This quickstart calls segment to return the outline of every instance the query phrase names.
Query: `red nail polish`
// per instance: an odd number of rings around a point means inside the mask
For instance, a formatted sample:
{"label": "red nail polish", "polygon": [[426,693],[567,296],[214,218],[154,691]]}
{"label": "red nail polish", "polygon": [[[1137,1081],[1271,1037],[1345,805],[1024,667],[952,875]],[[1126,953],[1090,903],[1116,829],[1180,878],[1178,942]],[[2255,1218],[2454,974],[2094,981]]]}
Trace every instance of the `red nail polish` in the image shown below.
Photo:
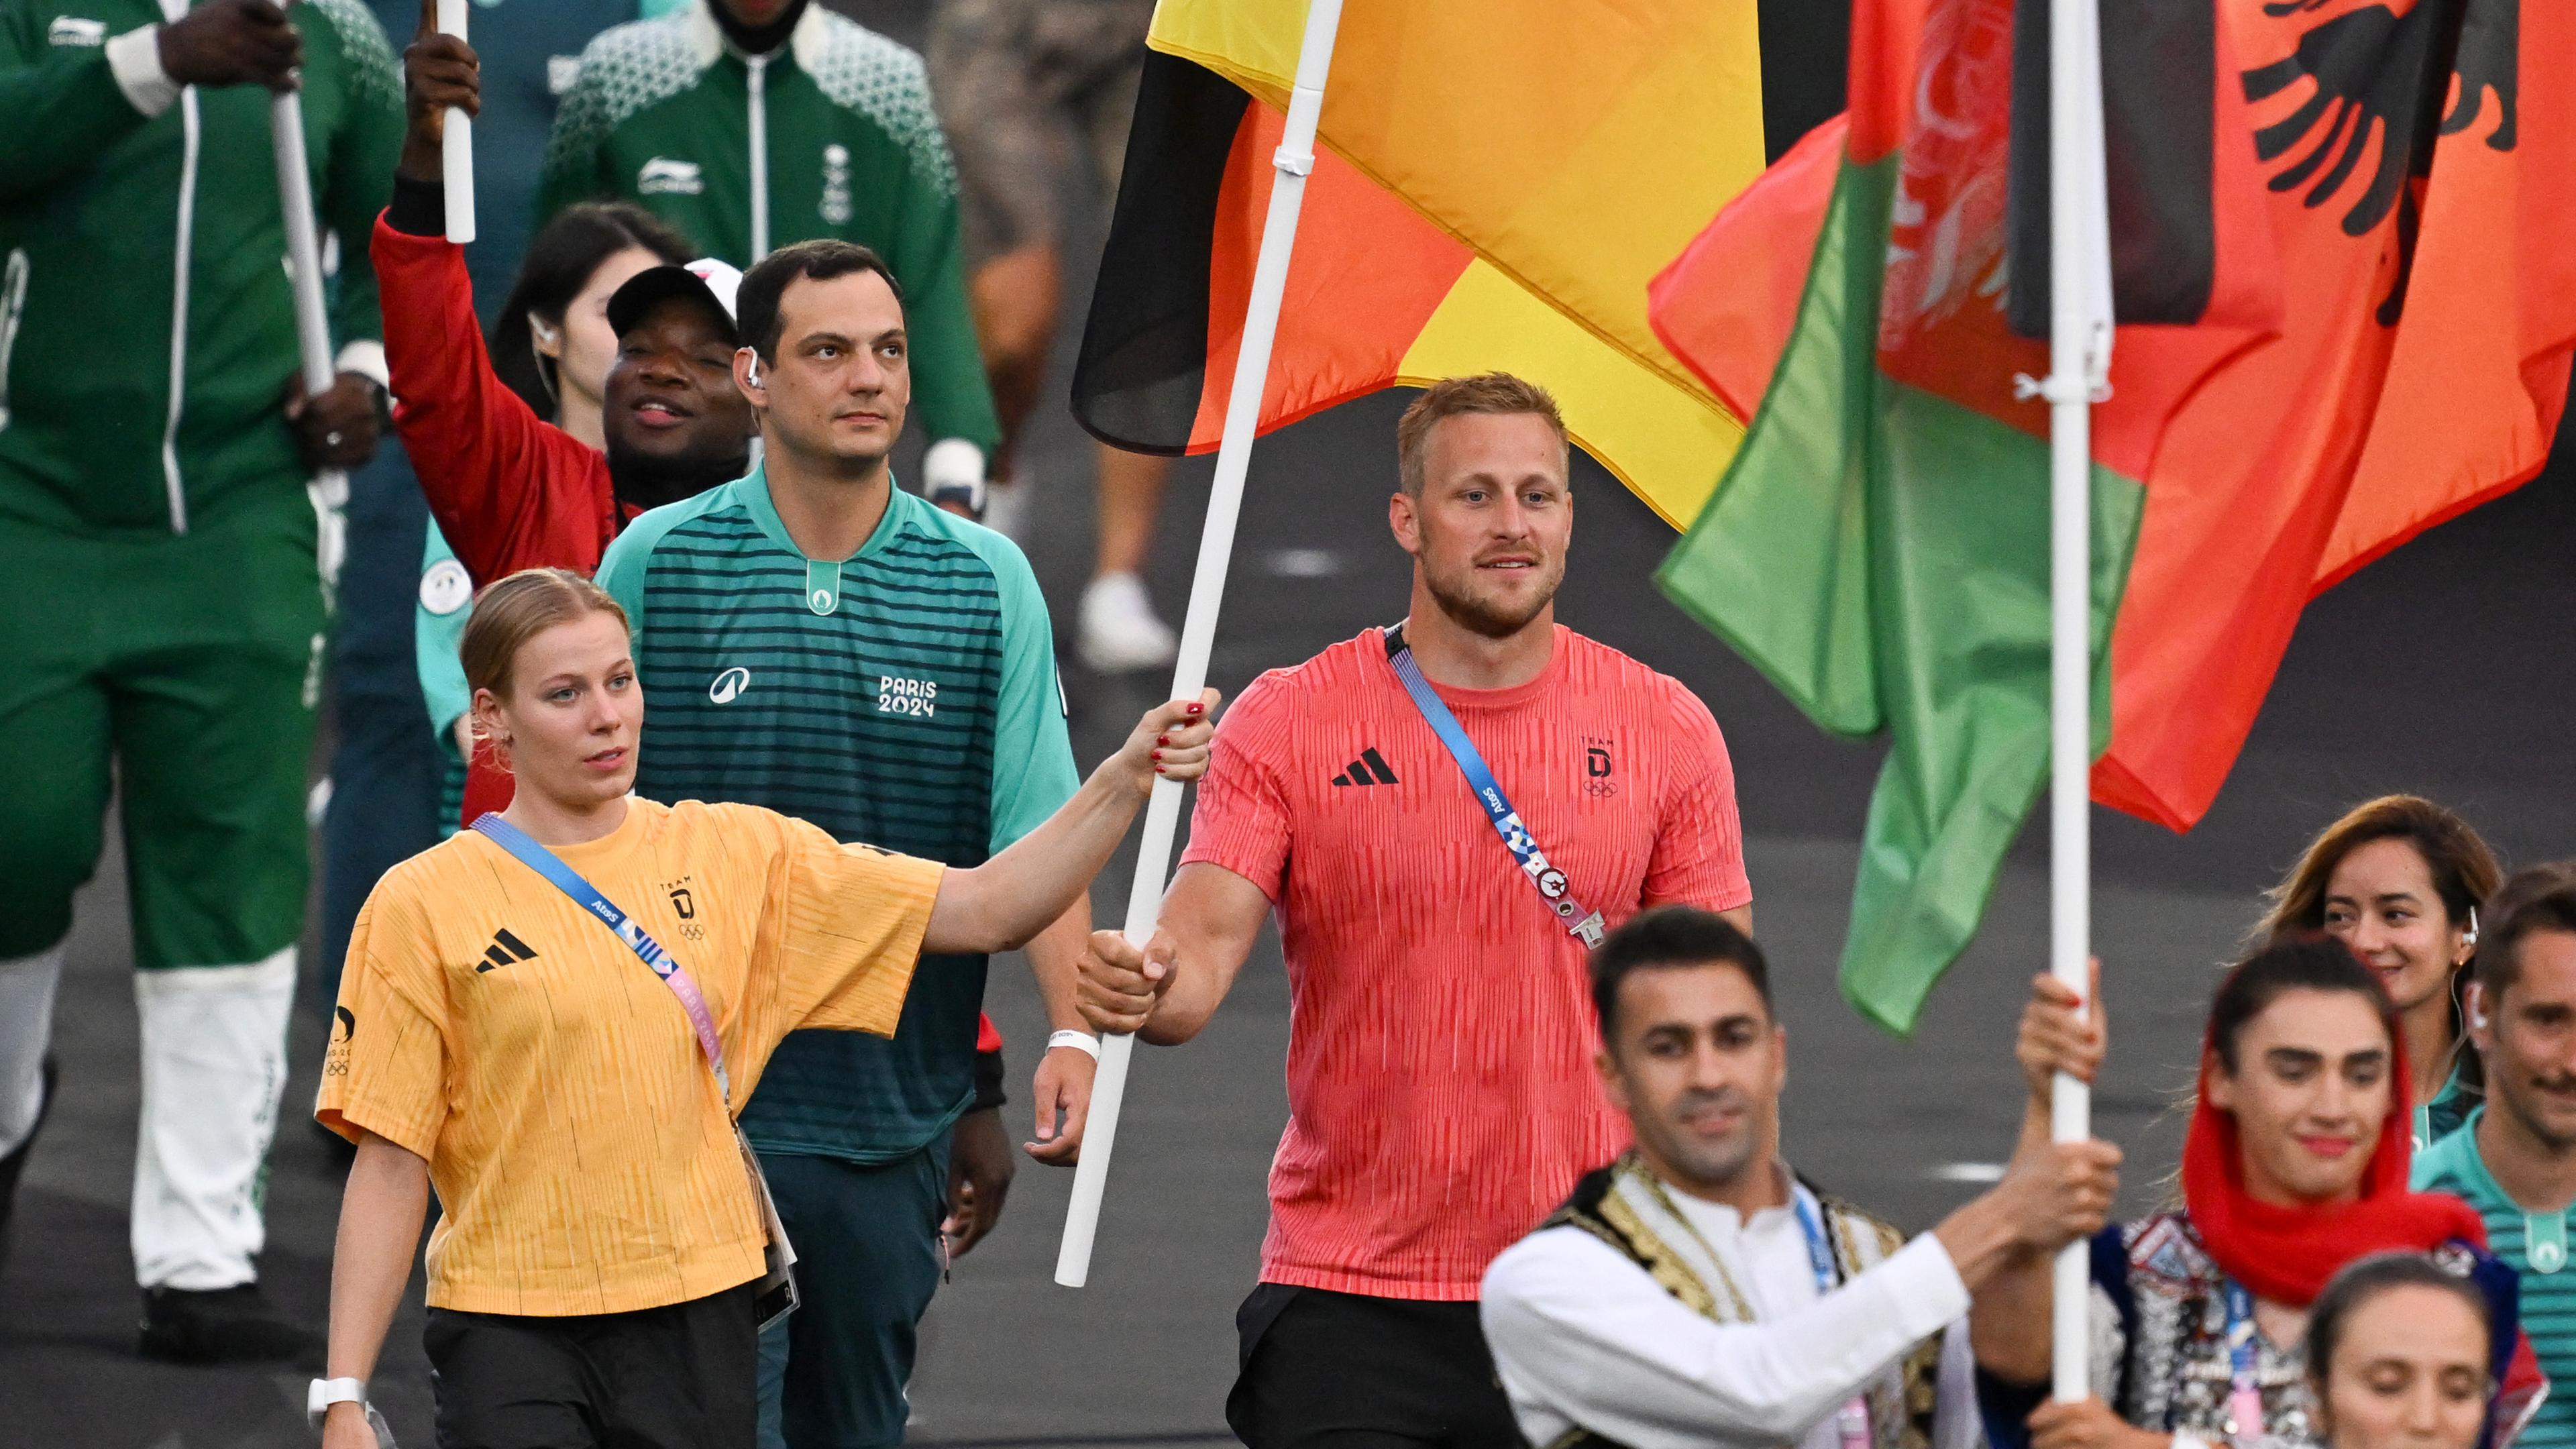
{"label": "red nail polish", "polygon": [[1164,753],[1158,749],[1152,752],[1151,758],[1156,761],[1160,761]]}
{"label": "red nail polish", "polygon": [[1205,705],[1201,702],[1192,702],[1187,706],[1186,713],[1192,716],[1200,715],[1204,710]]}

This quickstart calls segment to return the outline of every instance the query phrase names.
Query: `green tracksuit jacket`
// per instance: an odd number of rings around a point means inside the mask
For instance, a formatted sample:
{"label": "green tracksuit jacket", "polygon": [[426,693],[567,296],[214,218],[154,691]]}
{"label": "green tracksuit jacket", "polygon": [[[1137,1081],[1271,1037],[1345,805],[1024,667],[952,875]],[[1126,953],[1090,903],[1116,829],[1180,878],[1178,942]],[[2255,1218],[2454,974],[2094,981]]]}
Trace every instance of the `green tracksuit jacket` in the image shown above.
{"label": "green tracksuit jacket", "polygon": [[[304,475],[280,402],[299,363],[265,88],[186,89],[155,116],[142,113],[111,72],[109,40],[165,20],[156,0],[0,0],[0,390],[0,511],[44,526],[87,532],[143,528],[186,532],[191,520],[278,493],[302,503]],[[343,368],[382,374],[381,329],[365,240],[389,193],[403,125],[398,65],[382,32],[359,0],[300,0],[288,12],[303,38],[302,105],[316,206],[340,260],[335,325]]]}
{"label": "green tracksuit jacket", "polygon": [[679,14],[610,28],[585,49],[578,79],[558,112],[546,159],[540,216],[585,199],[620,198],[636,201],[677,225],[708,253],[746,267],[773,248],[822,236],[870,245],[887,259],[903,289],[912,348],[913,399],[931,439],[964,438],[991,454],[1000,431],[981,363],[965,289],[953,162],[935,119],[923,61],[910,50],[814,3],[799,21],[788,44],[767,56],[745,57],[729,45],[701,0]]}

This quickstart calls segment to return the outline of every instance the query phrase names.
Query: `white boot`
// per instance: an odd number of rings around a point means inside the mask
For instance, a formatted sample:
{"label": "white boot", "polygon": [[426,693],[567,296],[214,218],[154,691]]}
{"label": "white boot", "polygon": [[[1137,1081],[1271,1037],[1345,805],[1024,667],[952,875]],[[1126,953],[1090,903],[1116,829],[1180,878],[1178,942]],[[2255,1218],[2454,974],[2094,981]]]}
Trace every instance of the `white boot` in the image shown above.
{"label": "white boot", "polygon": [[225,1289],[254,1281],[253,1257],[263,1246],[262,1190],[266,1155],[274,1134],[287,1073],[286,1036],[295,978],[295,951],[291,946],[260,962],[234,966],[165,968],[135,973],[141,1021],[142,1094],[131,1230],[138,1280],[144,1287],[198,1291]]}
{"label": "white boot", "polygon": [[1079,613],[1078,652],[1085,666],[1098,673],[1122,673],[1170,666],[1177,654],[1177,640],[1173,630],[1155,614],[1140,577],[1124,572],[1097,576],[1084,591]]}

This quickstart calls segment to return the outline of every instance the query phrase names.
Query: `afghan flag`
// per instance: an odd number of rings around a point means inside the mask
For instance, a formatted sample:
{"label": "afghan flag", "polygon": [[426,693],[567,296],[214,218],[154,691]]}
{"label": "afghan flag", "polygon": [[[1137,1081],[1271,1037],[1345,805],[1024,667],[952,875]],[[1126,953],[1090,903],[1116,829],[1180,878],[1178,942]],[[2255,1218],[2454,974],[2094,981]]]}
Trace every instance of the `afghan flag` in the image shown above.
{"label": "afghan flag", "polygon": [[[1264,431],[1387,386],[1501,368],[1543,383],[1557,396],[1574,439],[1675,526],[1696,515],[1742,435],[1742,421],[1663,345],[1647,319],[1647,283],[1764,164],[1755,0],[1350,0],[1342,15],[1259,425]],[[1163,0],[1157,9],[1122,181],[1073,383],[1075,417],[1104,442],[1172,455],[1217,447],[1306,11],[1305,0]]]}
{"label": "afghan flag", "polygon": [[[1744,448],[1658,577],[1669,596],[1729,642],[1827,730],[1893,738],[1871,806],[1840,978],[1847,998],[1886,1028],[1908,1031],[1930,986],[1971,939],[2005,854],[2047,778],[2049,728],[2049,466],[2046,404],[2015,398],[2014,379],[2048,372],[2046,346],[2015,334],[2005,307],[2028,259],[2014,258],[2015,48],[2013,0],[1862,0],[1855,8],[1848,117],[1808,138],[1721,216],[1655,284],[1655,320],[1674,349],[1738,407],[1761,401]],[[2186,181],[2135,174],[2136,189],[2173,203],[2125,232],[2115,268],[2171,279],[2158,301],[2165,327],[2121,329],[2110,400],[2095,409],[2092,485],[2094,655],[2102,658],[2147,503],[2142,485],[2173,410],[2217,365],[2278,320],[2278,293],[2241,104],[2216,82],[2225,47],[2207,24],[2175,44],[2139,48],[2121,85],[2162,99],[2175,134],[2149,138],[2107,126],[2106,145],[2129,169],[2180,166]]]}
{"label": "afghan flag", "polygon": [[[2176,37],[2121,37],[2125,6],[2106,8],[2105,112],[2121,319],[2187,323],[2195,271],[2209,280],[2197,325],[2120,328],[2109,400],[2094,409],[2097,708],[2094,798],[2183,829],[2204,812],[2249,729],[2305,599],[2425,527],[2527,479],[2542,463],[2564,399],[2576,326],[2571,100],[2524,93],[2515,77],[2570,65],[2572,12],[2495,0],[2423,0],[2409,9],[2345,0],[2218,0],[2208,65]],[[2046,371],[2044,350],[2010,336],[2006,312],[2027,312],[2027,209],[2008,196],[2030,153],[1999,56],[2027,46],[2008,0],[1863,0],[1855,16],[1852,108],[1751,186],[1656,284],[1655,323],[1730,404],[1760,409],[1744,450],[1662,575],[1667,591],[1738,647],[1827,729],[1893,736],[1870,818],[1843,965],[1844,992],[1866,1015],[1899,1032],[1974,932],[2002,857],[2047,776],[2046,421],[2040,404],[2012,401],[2008,379]],[[2209,115],[2208,202],[2172,171]]]}

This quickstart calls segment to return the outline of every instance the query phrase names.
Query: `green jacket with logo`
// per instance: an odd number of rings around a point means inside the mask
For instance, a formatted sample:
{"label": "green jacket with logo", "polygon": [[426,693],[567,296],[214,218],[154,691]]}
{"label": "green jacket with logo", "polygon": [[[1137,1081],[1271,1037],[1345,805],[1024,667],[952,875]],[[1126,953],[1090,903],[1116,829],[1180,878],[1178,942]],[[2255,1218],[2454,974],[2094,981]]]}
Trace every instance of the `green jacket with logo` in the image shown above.
{"label": "green jacket with logo", "polygon": [[[229,508],[302,497],[305,476],[280,404],[299,363],[266,89],[188,87],[156,117],[142,114],[111,74],[105,42],[166,19],[156,0],[0,0],[0,422],[0,512],[64,530],[175,529]],[[403,125],[398,64],[382,32],[359,0],[302,0],[287,10],[304,41],[301,101],[316,208],[341,262],[333,328],[344,366],[381,375],[380,323],[365,239],[388,196]]]}
{"label": "green jacket with logo", "polygon": [[546,159],[540,217],[586,199],[633,199],[678,226],[705,252],[746,267],[775,247],[824,236],[859,242],[883,254],[902,286],[911,340],[914,402],[932,439],[963,438],[992,453],[1000,428],[983,371],[966,294],[953,162],[933,112],[925,67],[918,54],[814,3],[798,22],[788,44],[765,56],[745,57],[727,42],[702,0],[693,0],[685,12],[608,29],[585,49],[578,78],[558,112]]}

